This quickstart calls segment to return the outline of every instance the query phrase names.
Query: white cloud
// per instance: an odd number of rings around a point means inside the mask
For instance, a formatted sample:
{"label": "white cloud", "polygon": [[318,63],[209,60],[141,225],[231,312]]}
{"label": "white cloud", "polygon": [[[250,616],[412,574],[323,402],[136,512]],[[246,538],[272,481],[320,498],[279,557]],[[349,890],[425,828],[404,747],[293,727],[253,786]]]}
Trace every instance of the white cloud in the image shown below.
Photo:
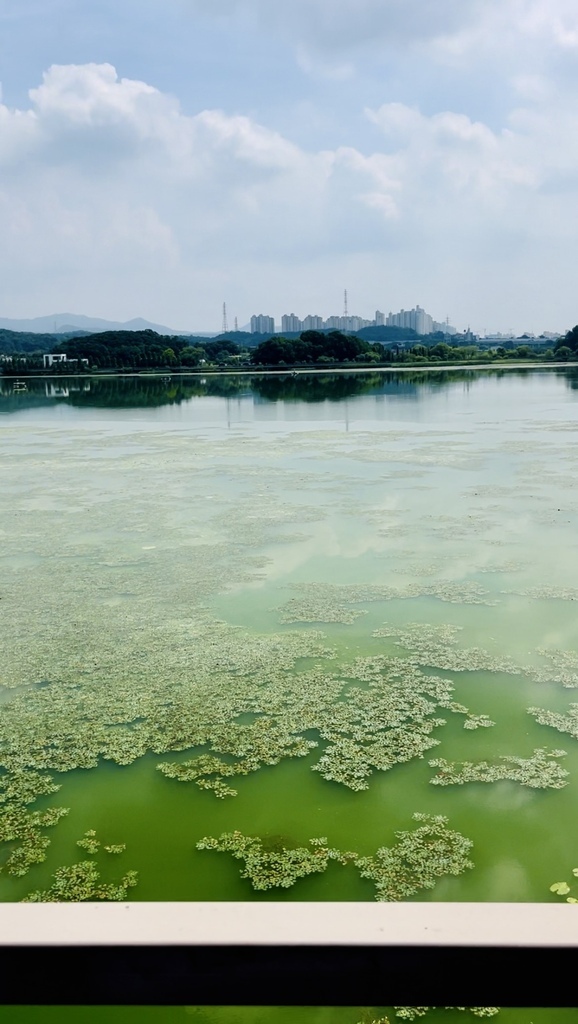
{"label": "white cloud", "polygon": [[432,36],[433,50],[441,59],[458,60],[464,68],[467,61],[489,62],[494,69],[501,64],[517,67],[525,65],[525,69],[531,72],[545,64],[553,69],[561,51],[571,51],[578,46],[578,13],[575,0],[488,0],[483,4],[478,6],[452,30]]}
{"label": "white cloud", "polygon": [[[448,311],[474,319],[496,301],[510,322],[524,311],[524,328],[538,316],[538,299],[547,294],[551,315],[563,303],[570,309],[569,269],[573,264],[573,226],[578,208],[578,115],[572,103],[531,81],[519,85],[520,104],[500,131],[451,109],[428,116],[412,106],[391,102],[365,112],[374,129],[375,152],[365,153],[353,146],[308,152],[250,118],[213,109],[184,115],[176,99],[143,82],[120,78],[110,65],[53,66],[30,94],[31,108],[17,111],[0,105],[0,162],[4,169],[0,191],[0,271],[15,304],[5,315],[22,316],[65,308],[121,318],[142,315],[177,326],[209,328],[225,293],[232,294],[242,323],[258,305],[282,313],[285,306],[312,305],[308,311],[333,312],[314,297],[338,293],[348,281],[365,316],[382,303],[383,280],[389,281],[389,307],[421,302],[440,318]],[[522,295],[524,282],[542,273],[547,286]],[[536,325],[548,326],[548,310]]]}
{"label": "white cloud", "polygon": [[0,165],[12,161],[21,161],[24,156],[34,148],[37,135],[37,120],[32,111],[18,111],[12,112],[0,102]]}
{"label": "white cloud", "polygon": [[138,122],[141,128],[148,127],[155,123],[154,113],[161,102],[163,113],[167,113],[167,102],[156,89],[142,82],[118,78],[115,68],[108,64],[89,64],[85,65],[52,66],[44,75],[42,85],[35,89],[31,89],[29,94],[39,116],[49,123],[54,120],[69,126],[91,126]]}
{"label": "white cloud", "polygon": [[393,153],[389,160],[392,169],[410,192],[410,201],[415,202],[416,184],[420,183],[420,194],[428,202],[433,192],[454,202],[461,199],[472,206],[482,201],[494,206],[507,195],[511,186],[534,186],[537,182],[537,168],[527,162],[527,155],[521,152],[520,140],[508,128],[496,134],[485,124],[471,120],[465,115],[449,111],[425,117],[417,110],[398,103],[388,103],[375,111],[367,110],[368,117],[382,130]]}

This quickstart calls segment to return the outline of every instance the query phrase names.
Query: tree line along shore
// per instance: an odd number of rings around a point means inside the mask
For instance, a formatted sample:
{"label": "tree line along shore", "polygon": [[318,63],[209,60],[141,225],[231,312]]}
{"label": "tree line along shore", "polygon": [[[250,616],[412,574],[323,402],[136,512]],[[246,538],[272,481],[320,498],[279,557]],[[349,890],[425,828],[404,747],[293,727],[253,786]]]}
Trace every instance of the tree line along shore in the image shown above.
{"label": "tree line along shore", "polygon": [[[248,368],[319,368],[361,366],[441,365],[459,363],[506,363],[518,360],[541,362],[575,360],[578,356],[578,325],[554,342],[537,345],[505,343],[495,347],[484,346],[483,342],[468,344],[453,344],[436,335],[419,336],[409,329],[383,328],[374,330],[391,332],[379,338],[348,334],[338,331],[305,331],[296,336],[272,335],[255,344],[255,335],[233,332],[210,339],[194,337],[161,335],[151,330],[137,331],[112,331],[74,336],[39,335],[0,330],[0,365],[4,375],[49,373],[53,375],[75,372],[168,370],[173,371]],[[47,354],[65,357],[48,365]]]}

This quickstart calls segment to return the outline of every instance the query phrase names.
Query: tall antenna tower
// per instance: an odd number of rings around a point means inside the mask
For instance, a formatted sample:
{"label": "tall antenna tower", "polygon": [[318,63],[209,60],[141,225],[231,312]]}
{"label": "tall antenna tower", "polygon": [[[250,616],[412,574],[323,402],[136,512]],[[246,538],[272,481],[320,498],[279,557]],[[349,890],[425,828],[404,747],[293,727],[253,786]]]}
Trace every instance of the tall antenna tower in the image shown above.
{"label": "tall antenna tower", "polygon": [[226,302],[223,302],[223,306],[222,308],[223,312],[222,323],[222,332],[224,333],[228,332],[228,322],[227,317]]}
{"label": "tall antenna tower", "polygon": [[237,316],[235,316],[234,321],[234,328],[235,332],[238,332],[239,328],[238,327],[238,320]]}
{"label": "tall antenna tower", "polygon": [[347,289],[345,289],[344,292],[344,311],[343,313],[344,317],[348,317],[348,306],[347,293]]}

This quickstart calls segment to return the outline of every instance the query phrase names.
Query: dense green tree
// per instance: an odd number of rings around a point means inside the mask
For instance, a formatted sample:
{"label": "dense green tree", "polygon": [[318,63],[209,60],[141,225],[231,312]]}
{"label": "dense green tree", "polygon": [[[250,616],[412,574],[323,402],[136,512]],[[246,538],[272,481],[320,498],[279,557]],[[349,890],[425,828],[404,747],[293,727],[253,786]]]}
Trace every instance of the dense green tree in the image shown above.
{"label": "dense green tree", "polygon": [[378,344],[372,345],[355,335],[346,335],[339,331],[325,332],[312,330],[302,332],[299,338],[287,338],[280,336],[274,336],[262,342],[251,354],[252,362],[258,365],[284,365],[318,363],[339,363],[355,361],[360,357],[367,357],[370,362],[383,356],[383,347]]}
{"label": "dense green tree", "polygon": [[255,364],[270,365],[278,365],[282,363],[286,365],[296,361],[294,357],[295,353],[295,343],[283,337],[278,337],[274,336],[269,339],[260,343],[252,353],[251,358]]}
{"label": "dense green tree", "polygon": [[212,361],[216,361],[220,358],[225,358],[230,355],[238,355],[241,350],[238,344],[229,338],[215,339],[214,341],[204,343],[203,347],[208,358]]}
{"label": "dense green tree", "polygon": [[205,350],[200,346],[187,346],[180,351],[180,359],[181,365],[193,367],[194,366],[198,366],[205,357]]}
{"label": "dense green tree", "polygon": [[446,360],[452,357],[453,353],[453,350],[451,346],[444,342],[439,342],[429,350],[429,356],[437,357],[442,360]]}
{"label": "dense green tree", "polygon": [[560,347],[564,345],[571,349],[574,352],[578,351],[578,325],[577,325],[569,331],[566,335],[564,339],[559,339],[558,344],[562,343]]}

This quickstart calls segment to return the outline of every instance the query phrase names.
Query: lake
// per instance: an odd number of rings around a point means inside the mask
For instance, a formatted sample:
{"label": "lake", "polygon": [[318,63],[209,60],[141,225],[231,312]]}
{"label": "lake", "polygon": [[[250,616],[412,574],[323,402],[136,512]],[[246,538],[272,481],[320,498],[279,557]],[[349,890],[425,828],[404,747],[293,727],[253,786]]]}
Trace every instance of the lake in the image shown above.
{"label": "lake", "polygon": [[25,393],[0,377],[0,607],[2,614],[0,774],[1,901],[57,899],[365,901],[379,899],[558,902],[578,895],[578,650],[578,373],[575,368],[495,369],[245,376],[29,378]]}

